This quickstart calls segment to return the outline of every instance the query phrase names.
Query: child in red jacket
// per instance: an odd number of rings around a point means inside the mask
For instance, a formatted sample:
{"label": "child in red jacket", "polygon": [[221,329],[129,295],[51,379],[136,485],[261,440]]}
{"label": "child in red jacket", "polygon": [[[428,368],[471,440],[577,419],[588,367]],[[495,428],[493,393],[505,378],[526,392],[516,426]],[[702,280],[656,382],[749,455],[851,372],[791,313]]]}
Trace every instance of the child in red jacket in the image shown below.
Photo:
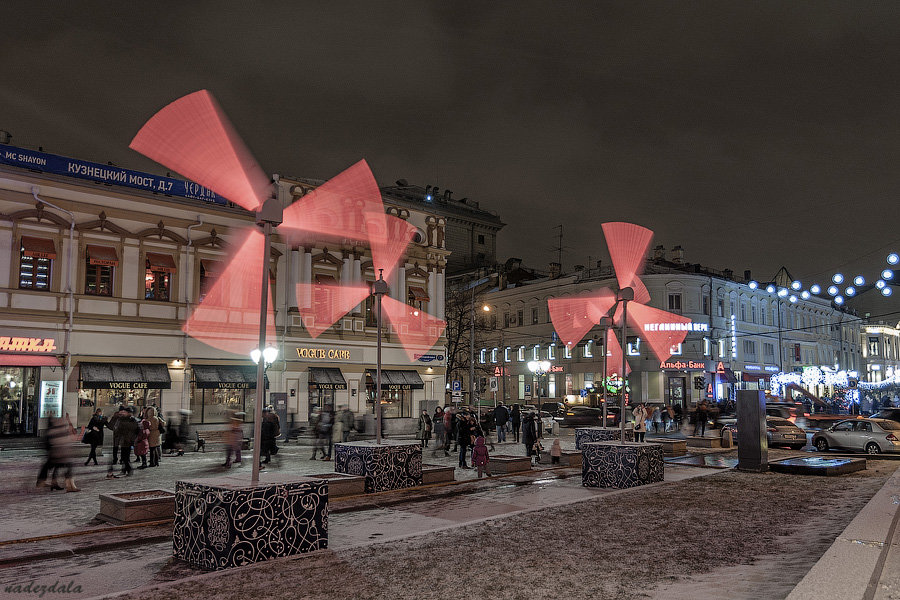
{"label": "child in red jacket", "polygon": [[473,464],[477,469],[477,474],[478,478],[482,478],[482,470],[484,470],[489,478],[491,475],[489,467],[489,456],[487,447],[485,444],[485,439],[482,435],[476,438],[475,445],[473,449],[472,460]]}

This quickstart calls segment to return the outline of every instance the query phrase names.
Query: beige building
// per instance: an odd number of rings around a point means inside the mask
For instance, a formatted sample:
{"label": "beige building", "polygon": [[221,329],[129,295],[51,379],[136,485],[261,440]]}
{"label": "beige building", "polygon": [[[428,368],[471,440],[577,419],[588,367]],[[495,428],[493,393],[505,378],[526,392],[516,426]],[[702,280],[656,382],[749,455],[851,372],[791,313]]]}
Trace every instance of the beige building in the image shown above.
{"label": "beige building", "polygon": [[[48,414],[68,415],[76,428],[85,425],[95,407],[109,415],[119,403],[159,407],[165,414],[188,408],[199,428],[221,426],[228,410],[243,410],[251,420],[255,398],[255,367],[249,358],[214,349],[183,334],[180,327],[225,265],[229,240],[237,228],[254,226],[254,216],[195,184],[0,144],[0,436],[34,435],[45,426]],[[355,413],[372,412],[375,394],[370,375],[376,367],[375,328],[372,299],[358,306],[316,340],[307,334],[297,308],[296,283],[311,283],[328,276],[337,281],[370,282],[375,279],[368,248],[352,241],[289,247],[275,234],[271,270],[280,356],[267,372],[269,401],[299,422],[306,421],[311,409],[325,404],[348,405]],[[434,348],[422,348],[412,363],[387,325],[382,362],[387,372],[382,398],[388,430],[411,428],[420,408],[442,401],[445,387],[443,337]],[[391,294],[443,319],[443,272],[448,253],[441,243],[432,215],[388,205],[387,209],[422,229],[390,284]],[[307,181],[281,178],[275,189],[286,206],[315,185]]]}

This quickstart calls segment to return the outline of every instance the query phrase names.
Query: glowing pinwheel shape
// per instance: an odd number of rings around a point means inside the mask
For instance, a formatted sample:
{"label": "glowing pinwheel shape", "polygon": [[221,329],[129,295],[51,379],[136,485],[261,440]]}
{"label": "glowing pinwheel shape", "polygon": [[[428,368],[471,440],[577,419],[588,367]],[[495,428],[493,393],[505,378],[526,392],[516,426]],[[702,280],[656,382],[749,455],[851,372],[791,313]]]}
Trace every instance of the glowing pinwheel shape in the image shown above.
{"label": "glowing pinwheel shape", "polygon": [[[608,289],[568,297],[549,299],[548,306],[552,323],[561,340],[569,347],[577,345],[590,330],[612,311],[613,321],[620,324],[627,305],[627,323],[635,328],[661,362],[670,357],[672,347],[682,343],[688,332],[677,325],[691,322],[686,317],[646,306],[650,299],[650,295],[640,278],[645,256],[652,239],[652,231],[634,224],[615,222],[602,225],[618,284],[619,292]],[[618,342],[613,349],[615,335],[607,335],[609,348],[605,349],[607,353],[617,353],[620,360],[622,350]]]}
{"label": "glowing pinwheel shape", "polygon": [[[164,107],[146,123],[131,142],[130,147],[251,212],[260,211],[272,196],[273,186],[240,138],[216,101],[208,91],[202,90],[181,98]],[[289,241],[349,240],[371,248],[374,268],[390,278],[415,233],[415,228],[404,220],[385,214],[378,186],[366,162],[360,161],[284,209],[279,230]],[[248,228],[236,236],[226,267],[184,325],[184,331],[194,338],[219,349],[244,355],[258,346],[263,260],[264,235],[256,228]],[[299,308],[310,336],[317,337],[372,293],[367,285],[337,283],[333,281],[298,285],[298,298],[308,299]],[[443,321],[423,314],[406,314],[396,306],[387,313],[397,330],[397,336],[409,353],[424,345],[433,346],[443,331]],[[266,338],[274,344],[274,321],[270,291],[267,305]]]}

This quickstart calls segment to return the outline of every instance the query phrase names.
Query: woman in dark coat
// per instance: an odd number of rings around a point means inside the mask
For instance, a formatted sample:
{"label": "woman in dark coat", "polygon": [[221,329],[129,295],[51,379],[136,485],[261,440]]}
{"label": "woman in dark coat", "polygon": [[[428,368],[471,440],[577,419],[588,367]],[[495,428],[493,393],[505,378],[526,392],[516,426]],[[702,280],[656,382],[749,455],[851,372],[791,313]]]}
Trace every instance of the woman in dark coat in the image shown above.
{"label": "woman in dark coat", "polygon": [[537,439],[537,433],[535,425],[534,413],[528,413],[525,418],[522,430],[522,441],[526,448],[526,456],[532,456],[535,443]]}
{"label": "woman in dark coat", "polygon": [[514,437],[514,442],[519,442],[520,429],[521,425],[521,413],[520,408],[518,404],[514,404],[511,413],[510,417],[512,425]]}
{"label": "woman in dark coat", "polygon": [[98,465],[96,454],[96,450],[98,446],[102,446],[104,436],[103,429],[107,422],[106,416],[103,416],[101,408],[97,408],[94,414],[91,418],[86,429],[85,437],[90,445],[90,452],[85,465],[86,467],[93,459],[94,465]]}

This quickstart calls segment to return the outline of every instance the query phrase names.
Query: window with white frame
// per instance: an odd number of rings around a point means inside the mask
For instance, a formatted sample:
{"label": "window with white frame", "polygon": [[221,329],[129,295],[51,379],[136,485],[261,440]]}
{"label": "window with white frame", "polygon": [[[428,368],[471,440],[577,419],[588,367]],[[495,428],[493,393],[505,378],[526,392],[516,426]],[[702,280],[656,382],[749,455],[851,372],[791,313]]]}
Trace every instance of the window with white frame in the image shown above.
{"label": "window with white frame", "polygon": [[505,347],[503,353],[504,358],[504,362],[510,362],[511,360],[511,348],[509,347]]}
{"label": "window with white frame", "polygon": [[564,358],[567,359],[571,359],[572,357],[571,347],[569,345],[565,345],[564,348]]}
{"label": "window with white frame", "polygon": [[764,355],[765,360],[774,362],[775,353],[774,352],[774,343],[763,343],[763,347]]}
{"label": "window with white frame", "polygon": [[499,348],[496,347],[491,349],[491,363],[495,363],[499,362]]}
{"label": "window with white frame", "polygon": [[518,348],[517,357],[517,361],[521,362],[525,361],[526,355],[526,347],[523,345]]}
{"label": "window with white frame", "polygon": [[583,348],[583,358],[593,358],[593,340],[588,340],[585,344]]}
{"label": "window with white frame", "polygon": [[756,357],[756,342],[753,340],[743,340],[743,352],[746,357]]}
{"label": "window with white frame", "polygon": [[532,351],[532,360],[533,360],[537,361],[541,359],[540,355],[541,345],[537,344],[533,346]]}
{"label": "window with white frame", "polygon": [[556,358],[556,345],[551,343],[548,347],[547,358],[549,360],[555,360]]}
{"label": "window with white frame", "polygon": [[485,349],[481,349],[479,355],[479,359],[481,364],[485,364],[486,363],[487,355],[487,350]]}

